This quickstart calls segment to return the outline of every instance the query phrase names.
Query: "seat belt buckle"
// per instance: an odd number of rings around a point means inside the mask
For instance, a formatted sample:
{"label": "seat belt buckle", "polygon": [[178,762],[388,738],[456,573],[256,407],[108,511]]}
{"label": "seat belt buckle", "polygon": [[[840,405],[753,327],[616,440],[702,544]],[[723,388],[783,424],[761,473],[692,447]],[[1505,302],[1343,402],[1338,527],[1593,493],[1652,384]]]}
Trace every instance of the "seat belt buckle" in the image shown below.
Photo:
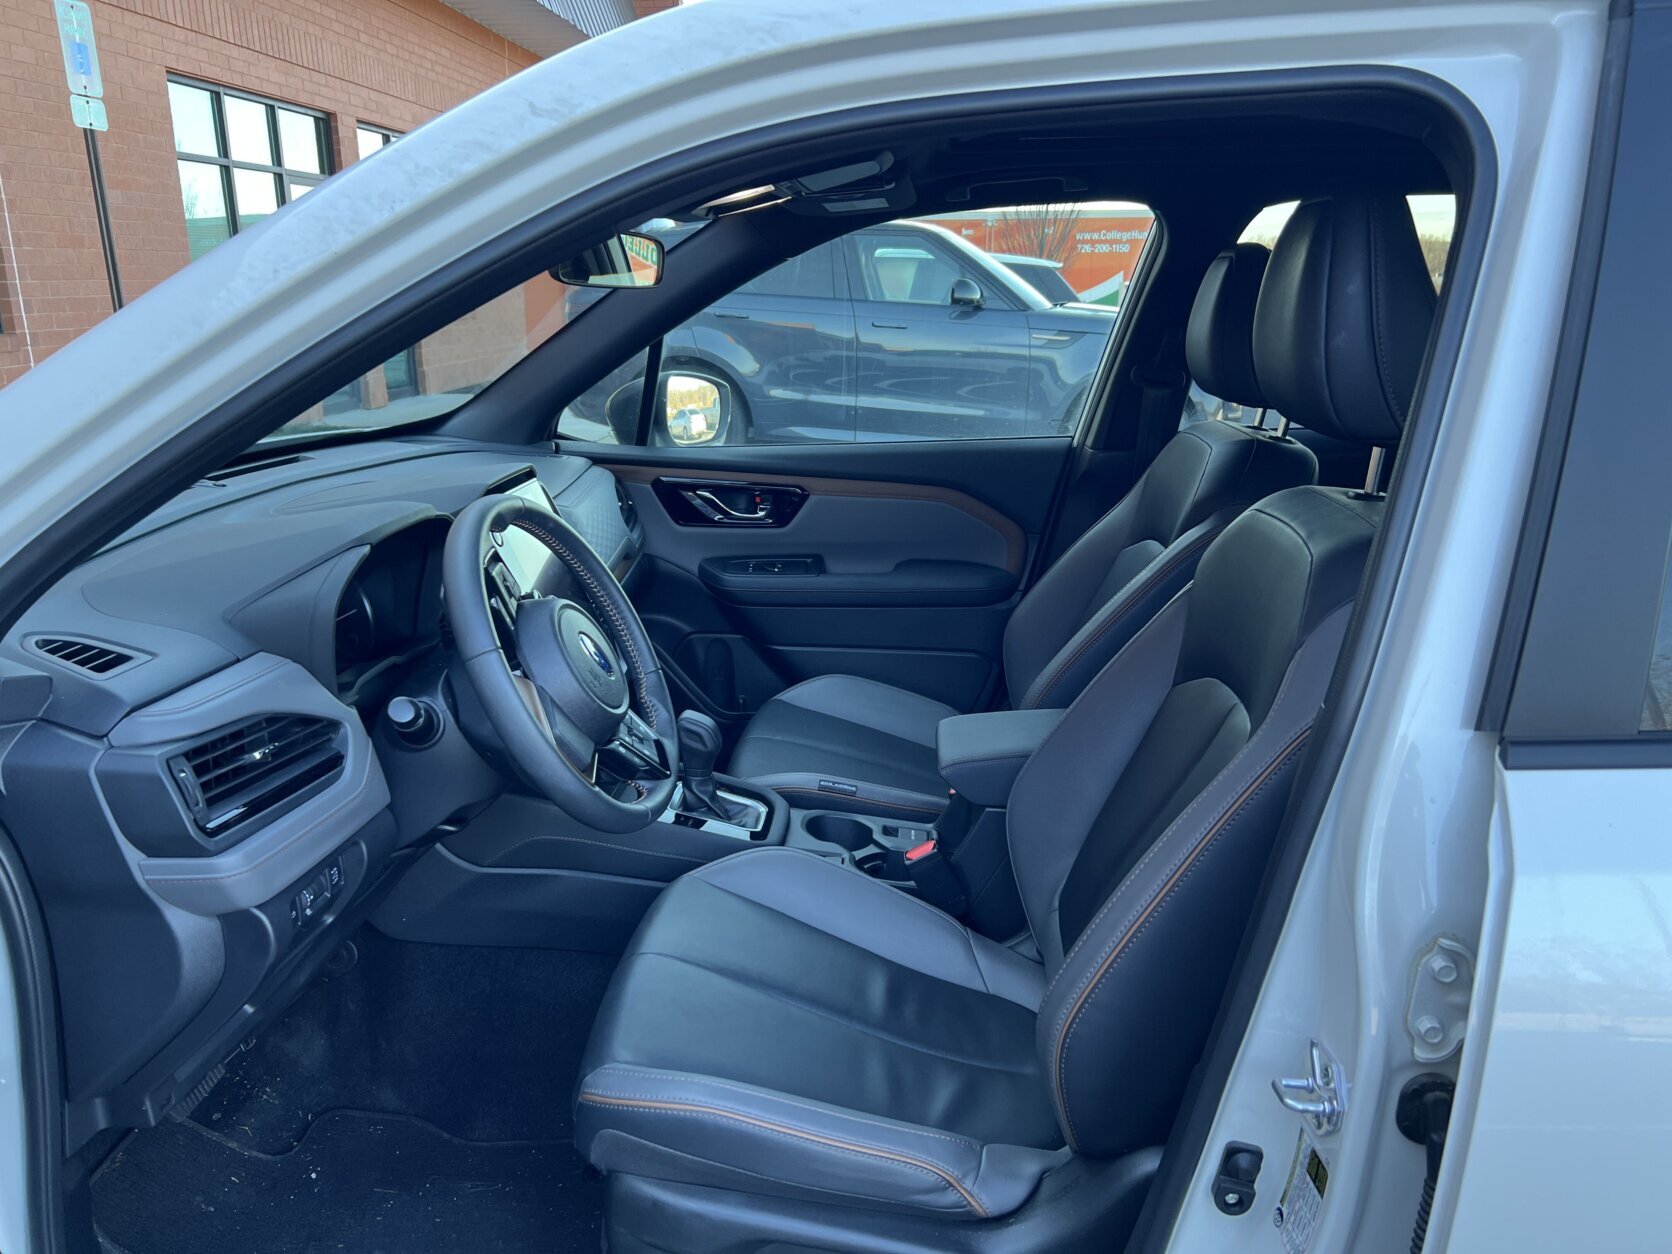
{"label": "seat belt buckle", "polygon": [[967,896],[957,871],[939,849],[935,839],[931,838],[908,850],[904,856],[905,867],[914,887],[923,899],[954,917],[961,917],[968,909]]}

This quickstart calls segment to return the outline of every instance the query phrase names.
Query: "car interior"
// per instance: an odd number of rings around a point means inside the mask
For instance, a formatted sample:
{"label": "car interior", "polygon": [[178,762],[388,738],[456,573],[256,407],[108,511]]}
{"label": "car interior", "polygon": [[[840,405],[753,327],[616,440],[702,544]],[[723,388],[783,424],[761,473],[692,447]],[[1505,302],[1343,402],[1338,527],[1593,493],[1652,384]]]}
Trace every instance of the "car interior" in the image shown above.
{"label": "car interior", "polygon": [[[698,225],[551,335],[445,412],[390,430],[286,430],[182,485],[57,577],[0,642],[0,813],[41,904],[60,1013],[64,1201],[78,1248],[145,1254],[249,1249],[1004,1250],[1119,1249],[1135,1231],[1201,1069],[1241,952],[1276,850],[1324,723],[1390,498],[1409,491],[1399,450],[1425,372],[1447,259],[1426,254],[1408,197],[1456,195],[1460,234],[1474,159],[1455,118],[1428,94],[1343,81],[1220,85],[1139,101],[996,102],[957,118],[900,113],[831,135],[779,140],[612,204],[607,228],[425,314],[436,334],[523,279],[609,280],[629,264],[604,241],[653,217]],[[1140,202],[1157,221],[1074,429],[1051,437],[682,445],[654,441],[662,335],[772,266],[863,226],[935,212],[1066,200]],[[569,403],[640,354],[636,383],[612,393],[636,441],[572,439],[557,420]],[[399,328],[347,347],[315,381],[315,401],[391,354]],[[1186,420],[1192,387],[1250,419]],[[1261,211],[1291,205],[1274,240],[1245,238]]]}

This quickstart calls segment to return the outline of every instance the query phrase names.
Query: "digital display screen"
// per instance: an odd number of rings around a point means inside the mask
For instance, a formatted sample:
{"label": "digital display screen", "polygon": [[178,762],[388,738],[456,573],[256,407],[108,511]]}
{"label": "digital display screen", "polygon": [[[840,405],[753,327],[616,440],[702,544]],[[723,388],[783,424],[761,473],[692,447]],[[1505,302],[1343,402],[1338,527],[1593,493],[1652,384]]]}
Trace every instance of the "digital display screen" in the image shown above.
{"label": "digital display screen", "polygon": [[[504,532],[500,553],[507,567],[522,591],[526,593],[541,587],[546,567],[554,557],[544,544],[521,529],[513,527]],[[518,496],[534,502],[555,513],[555,504],[542,483],[530,473],[525,477],[494,486],[489,493]]]}

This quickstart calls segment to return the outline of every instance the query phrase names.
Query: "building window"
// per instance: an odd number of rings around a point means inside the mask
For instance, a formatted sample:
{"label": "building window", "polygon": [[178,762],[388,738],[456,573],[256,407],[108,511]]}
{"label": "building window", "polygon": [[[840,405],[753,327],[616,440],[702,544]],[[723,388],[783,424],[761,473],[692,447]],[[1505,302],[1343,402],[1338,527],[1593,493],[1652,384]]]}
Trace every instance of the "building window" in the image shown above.
{"label": "building window", "polygon": [[239,92],[171,78],[168,88],[180,182],[191,255],[193,259],[317,185],[330,173],[325,121],[322,114]]}
{"label": "building window", "polygon": [[358,158],[363,159],[387,146],[399,137],[400,133],[370,124],[362,122],[356,124],[356,139]]}

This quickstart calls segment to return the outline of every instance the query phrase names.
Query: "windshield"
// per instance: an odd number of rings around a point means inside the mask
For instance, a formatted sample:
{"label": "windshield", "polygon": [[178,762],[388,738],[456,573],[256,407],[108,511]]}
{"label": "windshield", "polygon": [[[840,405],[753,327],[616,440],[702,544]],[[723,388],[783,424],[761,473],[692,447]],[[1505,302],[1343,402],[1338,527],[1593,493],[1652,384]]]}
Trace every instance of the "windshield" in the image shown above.
{"label": "windshield", "polygon": [[[440,417],[460,407],[609,293],[604,289],[571,287],[543,273],[480,306],[325,397],[260,441],[261,446],[332,436],[381,433]],[[637,229],[661,239],[669,251],[699,231],[704,223],[676,223],[660,218]]]}

